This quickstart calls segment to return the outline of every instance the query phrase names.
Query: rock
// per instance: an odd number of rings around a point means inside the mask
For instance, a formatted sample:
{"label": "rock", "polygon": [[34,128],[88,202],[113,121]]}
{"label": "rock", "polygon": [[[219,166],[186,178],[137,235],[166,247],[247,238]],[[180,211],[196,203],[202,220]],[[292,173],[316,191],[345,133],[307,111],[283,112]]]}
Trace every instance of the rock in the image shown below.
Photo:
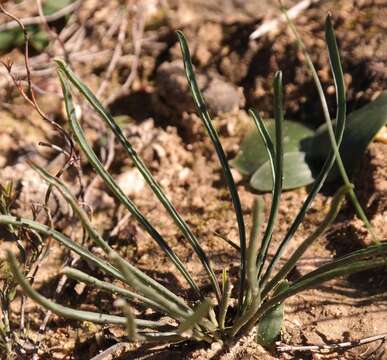
{"label": "rock", "polygon": [[[158,69],[156,77],[156,85],[155,104],[158,111],[167,116],[172,116],[176,117],[185,112],[189,113],[196,112],[196,110],[187,81],[182,60],[175,60],[177,61],[163,63]],[[212,115],[215,116],[221,113],[227,113],[236,111],[245,105],[245,99],[242,90],[227,82],[218,76],[205,76],[197,72],[196,74],[198,85],[202,92],[206,103]]]}
{"label": "rock", "polygon": [[215,114],[235,112],[245,105],[245,100],[241,89],[234,86],[220,79],[213,79],[205,90],[203,95],[208,105],[210,111]]}
{"label": "rock", "polygon": [[137,169],[134,168],[127,171],[119,175],[117,179],[117,182],[127,196],[131,196],[140,193],[143,189],[145,185],[145,181],[142,176]]}

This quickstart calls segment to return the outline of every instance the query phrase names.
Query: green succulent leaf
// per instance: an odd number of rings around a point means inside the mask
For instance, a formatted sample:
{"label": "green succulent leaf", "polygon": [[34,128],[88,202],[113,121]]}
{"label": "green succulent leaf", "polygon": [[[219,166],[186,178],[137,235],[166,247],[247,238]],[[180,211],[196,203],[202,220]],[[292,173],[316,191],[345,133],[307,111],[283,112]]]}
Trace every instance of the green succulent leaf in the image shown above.
{"label": "green succulent leaf", "polygon": [[[348,116],[342,142],[340,149],[340,153],[345,167],[349,173],[353,173],[359,163],[359,160],[369,144],[377,133],[387,122],[387,91],[384,91],[376,100],[353,112]],[[327,158],[330,147],[330,141],[327,126],[324,124],[318,128],[311,141],[310,156],[317,161]],[[328,180],[333,181],[339,177],[339,171],[335,165],[329,176]]]}
{"label": "green succulent leaf", "polygon": [[[270,347],[274,342],[279,335],[282,327],[284,315],[284,302],[281,302],[266,313],[260,321],[257,327],[257,343],[265,347]],[[289,283],[285,280],[280,283],[275,294],[276,296],[289,288]]]}
{"label": "green succulent leaf", "polygon": [[[303,152],[289,152],[284,154],[283,183],[283,189],[286,190],[308,185],[314,182],[313,172],[307,160],[307,154]],[[266,192],[272,190],[273,184],[270,164],[267,160],[263,165],[258,168],[250,179],[250,183],[251,187],[259,191]]]}
{"label": "green succulent leaf", "polygon": [[[251,175],[262,165],[269,160],[267,154],[264,142],[261,138],[256,127],[255,127],[249,131],[241,144],[239,152],[235,158],[230,161],[231,165],[245,175]],[[296,152],[301,150],[306,151],[308,147],[308,143],[306,139],[313,136],[313,130],[297,122],[286,120],[283,125],[283,129],[284,139],[283,138],[284,153],[292,152]],[[266,127],[270,136],[275,144],[275,122],[272,118],[264,121]]]}

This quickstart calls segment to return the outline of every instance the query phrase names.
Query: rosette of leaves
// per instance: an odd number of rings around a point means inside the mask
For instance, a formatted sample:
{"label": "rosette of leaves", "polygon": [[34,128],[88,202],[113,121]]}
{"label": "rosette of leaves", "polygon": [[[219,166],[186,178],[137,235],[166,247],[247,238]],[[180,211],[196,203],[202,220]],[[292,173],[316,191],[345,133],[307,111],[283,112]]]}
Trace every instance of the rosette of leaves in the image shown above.
{"label": "rosette of leaves", "polygon": [[[253,120],[264,143],[274,182],[273,197],[268,220],[261,235],[260,229],[263,224],[263,201],[259,196],[254,203],[249,240],[247,240],[245,222],[239,197],[226,156],[196,81],[188,46],[183,34],[178,32],[187,78],[197,110],[216,151],[235,212],[239,235],[239,244],[233,244],[239,253],[240,270],[236,280],[229,277],[227,266],[221,275],[216,273],[195,232],[181,216],[128,140],[112,116],[91,91],[61,59],[56,61],[61,82],[69,123],[77,144],[96,172],[102,179],[112,195],[127,209],[162,250],[192,289],[191,296],[185,298],[173,292],[138,268],[112,248],[107,240],[99,233],[64,182],[35,165],[32,166],[44,180],[64,197],[90,237],[101,250],[97,255],[63,233],[35,221],[10,215],[0,215],[0,223],[30,229],[45,236],[49,236],[81,257],[90,268],[83,269],[68,267],[63,272],[70,278],[110,293],[120,300],[117,304],[120,308],[120,314],[103,313],[79,310],[56,303],[38,293],[21,273],[15,255],[9,251],[8,258],[13,276],[27,294],[39,304],[57,314],[70,319],[93,322],[106,325],[113,324],[126,327],[128,339],[132,341],[173,343],[185,341],[228,342],[248,333],[252,328],[258,326],[258,341],[268,347],[279,334],[283,318],[283,304],[288,297],[336,277],[387,265],[387,244],[382,244],[359,250],[334,260],[292,282],[286,280],[287,276],[307,249],[335,219],[345,194],[352,189],[351,185],[342,186],[333,197],[330,209],[321,220],[320,225],[284,260],[282,255],[303,220],[308,209],[325,180],[336,159],[335,151],[329,154],[298,214],[277,248],[273,257],[268,257],[268,252],[276,226],[280,198],[283,186],[284,142],[284,128],[282,74],[278,71],[274,78],[274,114],[275,130],[272,136],[259,115],[254,113]],[[191,247],[199,260],[210,284],[210,289],[205,290],[197,285],[195,278],[167,242],[130,198],[126,196],[110,173],[106,171],[90,145],[76,115],[71,93],[77,90],[112,131],[123,148],[180,230],[187,246]],[[343,77],[338,50],[329,16],[326,22],[326,39],[338,94],[337,121],[333,142],[337,147],[341,143],[345,126],[345,96]],[[139,304],[169,318],[167,322],[136,317],[131,309],[132,304]],[[285,261],[278,267],[280,258]]]}

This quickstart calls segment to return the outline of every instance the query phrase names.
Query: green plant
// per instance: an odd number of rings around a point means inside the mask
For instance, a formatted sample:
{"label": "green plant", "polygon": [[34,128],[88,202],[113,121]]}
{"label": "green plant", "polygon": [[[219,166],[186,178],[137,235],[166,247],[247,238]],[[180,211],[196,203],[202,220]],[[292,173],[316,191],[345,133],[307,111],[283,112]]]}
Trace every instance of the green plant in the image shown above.
{"label": "green plant", "polygon": [[[251,110],[254,122],[264,142],[274,183],[272,194],[273,198],[268,223],[261,239],[259,230],[262,222],[262,200],[258,197],[255,202],[253,212],[253,223],[250,234],[250,241],[246,242],[245,227],[239,198],[224,151],[196,82],[188,46],[183,34],[178,32],[187,77],[198,112],[213,143],[223,171],[235,211],[239,230],[240,244],[235,246],[240,253],[240,271],[236,289],[236,302],[230,300],[233,295],[231,280],[226,269],[222,275],[220,284],[207,256],[194,233],[176,210],[113,118],[89,89],[62,60],[56,60],[70,126],[77,143],[95,170],[118,201],[126,207],[166,254],[193,290],[196,298],[185,299],[175,294],[121,257],[94,228],[86,213],[78,204],[75,198],[63,182],[36,165],[31,165],[44,180],[64,197],[95,244],[103,250],[105,257],[99,257],[62,233],[50,227],[28,219],[19,218],[8,214],[0,215],[0,222],[17,228],[22,227],[52,238],[74,252],[115,281],[106,281],[69,266],[63,272],[69,277],[115,295],[122,299],[117,304],[122,310],[122,316],[78,310],[55,303],[36,292],[22,274],[14,255],[8,251],[8,259],[13,276],[24,290],[34,301],[61,316],[103,324],[118,324],[126,327],[129,339],[133,341],[179,342],[189,339],[208,342],[221,341],[227,342],[246,333],[258,325],[258,341],[268,347],[276,337],[282,325],[283,303],[290,296],[335,277],[387,265],[387,244],[377,245],[348,254],[325,265],[291,283],[287,282],[286,277],[309,246],[319,237],[335,218],[345,195],[352,190],[352,184],[347,184],[339,189],[332,200],[331,207],[319,226],[272,276],[283,251],[302,222],[311,203],[327,177],[339,153],[335,151],[330,152],[312,187],[311,191],[289,230],[280,244],[271,262],[267,255],[275,227],[283,181],[283,122],[282,73],[276,73],[273,82],[274,94],[275,136],[270,135],[259,115]],[[110,174],[106,171],[89,144],[77,118],[72,99],[71,86],[76,88],[110,128],[161,203],[168,212],[200,260],[208,276],[213,294],[203,293],[183,263],[163,238],[136,206],[123,192]],[[345,126],[345,92],[338,50],[330,17],[326,21],[326,39],[338,96],[337,122],[332,141],[336,147],[340,146]],[[128,301],[134,301],[174,319],[169,325],[164,322],[139,319],[134,316]]]}
{"label": "green plant", "polygon": [[[284,145],[284,178],[283,189],[291,189],[308,185],[314,182],[315,178],[330,150],[330,138],[328,128],[326,124],[321,125],[315,132],[301,124],[292,121],[284,120],[284,127],[287,139]],[[346,169],[352,176],[359,163],[359,159],[375,135],[387,123],[387,92],[383,92],[376,100],[353,112],[348,116],[340,150],[340,154]],[[258,132],[256,128],[247,129],[247,133],[240,146],[240,150],[235,158],[230,161],[231,165],[244,175],[251,177],[249,182],[252,188],[261,191],[271,191],[273,184],[270,169],[270,164],[265,151],[264,141],[257,141]],[[340,177],[340,171],[335,164],[328,177],[327,181],[337,181]],[[271,136],[275,128],[274,120],[266,120],[265,124]]]}

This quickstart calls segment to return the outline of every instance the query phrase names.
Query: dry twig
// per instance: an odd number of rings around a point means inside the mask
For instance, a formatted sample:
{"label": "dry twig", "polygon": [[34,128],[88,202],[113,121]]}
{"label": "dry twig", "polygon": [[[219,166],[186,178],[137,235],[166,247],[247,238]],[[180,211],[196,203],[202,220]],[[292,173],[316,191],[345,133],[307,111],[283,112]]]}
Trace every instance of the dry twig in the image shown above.
{"label": "dry twig", "polygon": [[136,77],[140,61],[139,59],[140,57],[142,47],[143,37],[145,25],[145,20],[146,20],[142,11],[141,3],[133,7],[134,11],[132,29],[132,42],[134,50],[134,55],[131,64],[131,69],[129,74],[127,78],[124,83],[118,91],[114,93],[106,100],[105,104],[108,105],[114,102],[118,98],[129,94],[132,84]]}
{"label": "dry twig", "polygon": [[318,345],[295,346],[283,344],[280,342],[276,343],[277,348],[276,348],[278,352],[294,352],[298,351],[301,352],[305,351],[312,352],[333,352],[359,346],[373,342],[378,341],[386,342],[387,336],[387,332],[382,334],[373,336],[361,339],[338,343]]}
{"label": "dry twig", "polygon": [[117,41],[112,57],[104,76],[103,80],[98,89],[96,93],[97,98],[101,97],[106,89],[112,74],[117,65],[119,59],[122,54],[122,48],[125,41],[128,25],[128,18],[127,9],[125,8],[120,17],[121,19]]}
{"label": "dry twig", "polygon": [[21,24],[24,26],[41,24],[45,21],[50,22],[56,21],[66,15],[70,14],[80,6],[82,2],[81,0],[76,0],[76,1],[56,12],[50,15],[45,16],[44,21],[41,16],[31,17],[25,18],[18,20],[15,19],[7,23],[0,25],[0,32],[3,31],[10,30],[16,28]]}
{"label": "dry twig", "polygon": [[[286,21],[286,17],[283,13],[282,15],[276,18],[271,20],[265,21],[249,36],[250,40],[255,40],[270,32],[277,31],[279,27],[282,23]],[[294,6],[287,11],[288,15],[290,19],[294,19],[305,10],[314,3],[316,3],[320,0],[302,0]]]}
{"label": "dry twig", "polygon": [[66,61],[66,62],[70,63],[70,59],[64,43],[63,41],[55,30],[49,26],[49,24],[47,20],[47,18],[44,14],[41,0],[36,0],[36,3],[38,8],[39,16],[40,16],[42,20],[42,24],[46,31],[52,38],[53,39],[52,46],[54,46],[56,40],[59,44],[62,50],[63,55]]}

